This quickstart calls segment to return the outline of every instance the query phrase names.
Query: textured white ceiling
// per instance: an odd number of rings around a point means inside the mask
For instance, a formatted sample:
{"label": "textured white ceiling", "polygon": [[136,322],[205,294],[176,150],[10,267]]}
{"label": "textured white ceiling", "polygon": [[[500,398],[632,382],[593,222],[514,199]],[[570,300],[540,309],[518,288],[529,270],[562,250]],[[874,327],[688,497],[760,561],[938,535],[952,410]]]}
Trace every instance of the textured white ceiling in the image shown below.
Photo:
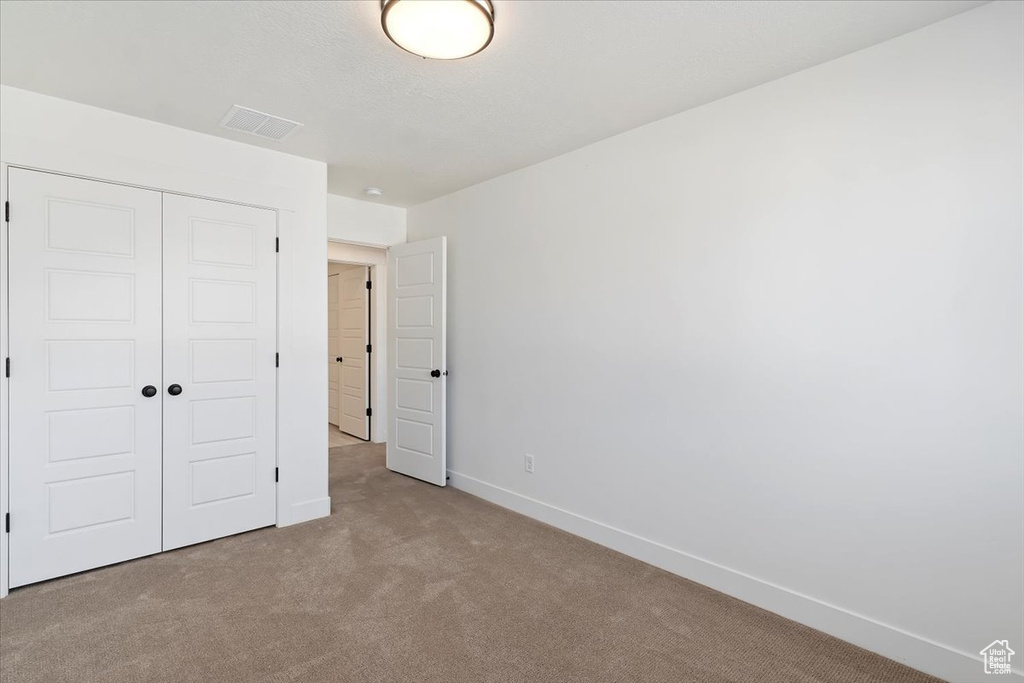
{"label": "textured white ceiling", "polygon": [[[385,204],[411,205],[571,150],[600,139],[855,51],[984,3],[958,0],[711,2],[496,0],[496,36],[487,51],[464,61],[444,62],[421,60],[388,43],[379,26],[379,3],[375,0],[331,2],[17,2],[0,2],[0,82],[186,128],[327,161],[332,193],[359,197],[364,185],[383,187]],[[267,142],[217,127],[226,110],[235,103],[304,123],[304,129],[282,143]]]}

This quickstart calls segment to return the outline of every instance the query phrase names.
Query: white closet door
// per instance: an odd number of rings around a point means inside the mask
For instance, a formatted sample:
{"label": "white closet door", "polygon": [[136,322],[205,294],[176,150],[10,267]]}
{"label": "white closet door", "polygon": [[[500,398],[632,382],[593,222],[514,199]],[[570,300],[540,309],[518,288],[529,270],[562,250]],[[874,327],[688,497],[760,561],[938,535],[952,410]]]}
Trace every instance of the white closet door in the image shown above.
{"label": "white closet door", "polygon": [[[14,168],[9,170],[10,224],[10,455],[10,585],[14,587],[158,552],[161,547],[161,322],[160,318],[161,194],[156,192]],[[152,396],[143,396],[145,386],[153,386]]]}
{"label": "white closet door", "polygon": [[343,359],[340,365],[340,430],[364,440],[369,439],[369,419],[366,412],[369,407],[369,360],[367,350],[369,342],[368,309],[368,291],[365,285],[369,278],[369,269],[364,266],[352,266],[337,276],[340,280],[340,355]]}
{"label": "white closet door", "polygon": [[201,199],[165,194],[164,199],[164,416],[164,550],[275,524],[276,404],[276,212]]}
{"label": "white closet door", "polygon": [[387,468],[441,486],[446,485],[446,237],[437,238],[392,246],[388,253],[388,357],[390,426],[387,444]]}

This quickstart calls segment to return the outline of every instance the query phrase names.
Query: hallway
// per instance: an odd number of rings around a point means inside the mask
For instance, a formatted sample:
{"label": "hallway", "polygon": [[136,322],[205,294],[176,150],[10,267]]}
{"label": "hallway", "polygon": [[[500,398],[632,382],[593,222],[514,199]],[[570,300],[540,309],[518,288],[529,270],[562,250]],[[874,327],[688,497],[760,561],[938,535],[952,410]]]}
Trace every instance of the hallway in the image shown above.
{"label": "hallway", "polygon": [[356,437],[341,431],[337,426],[329,423],[328,426],[328,436],[329,448],[334,449],[332,448],[369,443]]}

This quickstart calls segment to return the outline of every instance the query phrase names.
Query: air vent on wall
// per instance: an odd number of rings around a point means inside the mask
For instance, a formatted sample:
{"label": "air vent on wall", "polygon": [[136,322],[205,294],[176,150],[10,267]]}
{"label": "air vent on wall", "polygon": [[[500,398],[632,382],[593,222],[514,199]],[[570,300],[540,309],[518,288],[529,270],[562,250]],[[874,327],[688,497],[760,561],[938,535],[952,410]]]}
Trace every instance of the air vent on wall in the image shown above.
{"label": "air vent on wall", "polygon": [[268,139],[279,141],[284,139],[300,128],[302,124],[237,105],[234,105],[220,123],[222,127],[232,130],[240,131]]}

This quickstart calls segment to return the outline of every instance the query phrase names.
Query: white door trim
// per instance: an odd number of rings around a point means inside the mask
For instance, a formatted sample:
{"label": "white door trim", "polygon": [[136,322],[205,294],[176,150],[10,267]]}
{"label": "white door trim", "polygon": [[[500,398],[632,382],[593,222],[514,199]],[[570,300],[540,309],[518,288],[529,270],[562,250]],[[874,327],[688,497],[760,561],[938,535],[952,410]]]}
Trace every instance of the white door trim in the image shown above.
{"label": "white door trim", "polygon": [[34,171],[60,176],[103,183],[144,190],[157,191],[161,193],[208,200],[260,209],[277,210],[281,208],[272,206],[228,199],[223,199],[206,195],[165,189],[134,183],[112,180],[72,173],[52,170],[20,164],[6,164],[6,168],[11,168]]}
{"label": "white door trim", "polygon": [[[370,440],[375,443],[384,443],[387,439],[388,410],[387,403],[387,367],[386,363],[387,351],[386,337],[387,311],[386,305],[387,293],[387,248],[328,238],[328,263],[366,266],[370,268],[370,279],[373,284],[370,297],[370,342],[372,346],[370,378],[370,407],[372,411],[372,418],[370,422]],[[368,255],[361,258],[339,258],[336,254],[332,256],[331,244],[342,246],[353,246]]]}
{"label": "white door trim", "polygon": [[[0,381],[2,385],[0,392],[0,455],[0,524],[4,520],[9,512],[9,484],[8,480],[9,466],[8,452],[9,442],[9,382],[5,372],[0,372]],[[0,359],[9,358],[8,339],[9,334],[8,293],[8,223],[4,220],[2,238],[0,238],[0,319],[3,323],[4,334],[0,334]],[[9,535],[0,528],[0,598],[7,595],[9,587],[8,565],[9,549]],[[0,205],[7,207],[8,191],[8,164],[0,164]]]}

